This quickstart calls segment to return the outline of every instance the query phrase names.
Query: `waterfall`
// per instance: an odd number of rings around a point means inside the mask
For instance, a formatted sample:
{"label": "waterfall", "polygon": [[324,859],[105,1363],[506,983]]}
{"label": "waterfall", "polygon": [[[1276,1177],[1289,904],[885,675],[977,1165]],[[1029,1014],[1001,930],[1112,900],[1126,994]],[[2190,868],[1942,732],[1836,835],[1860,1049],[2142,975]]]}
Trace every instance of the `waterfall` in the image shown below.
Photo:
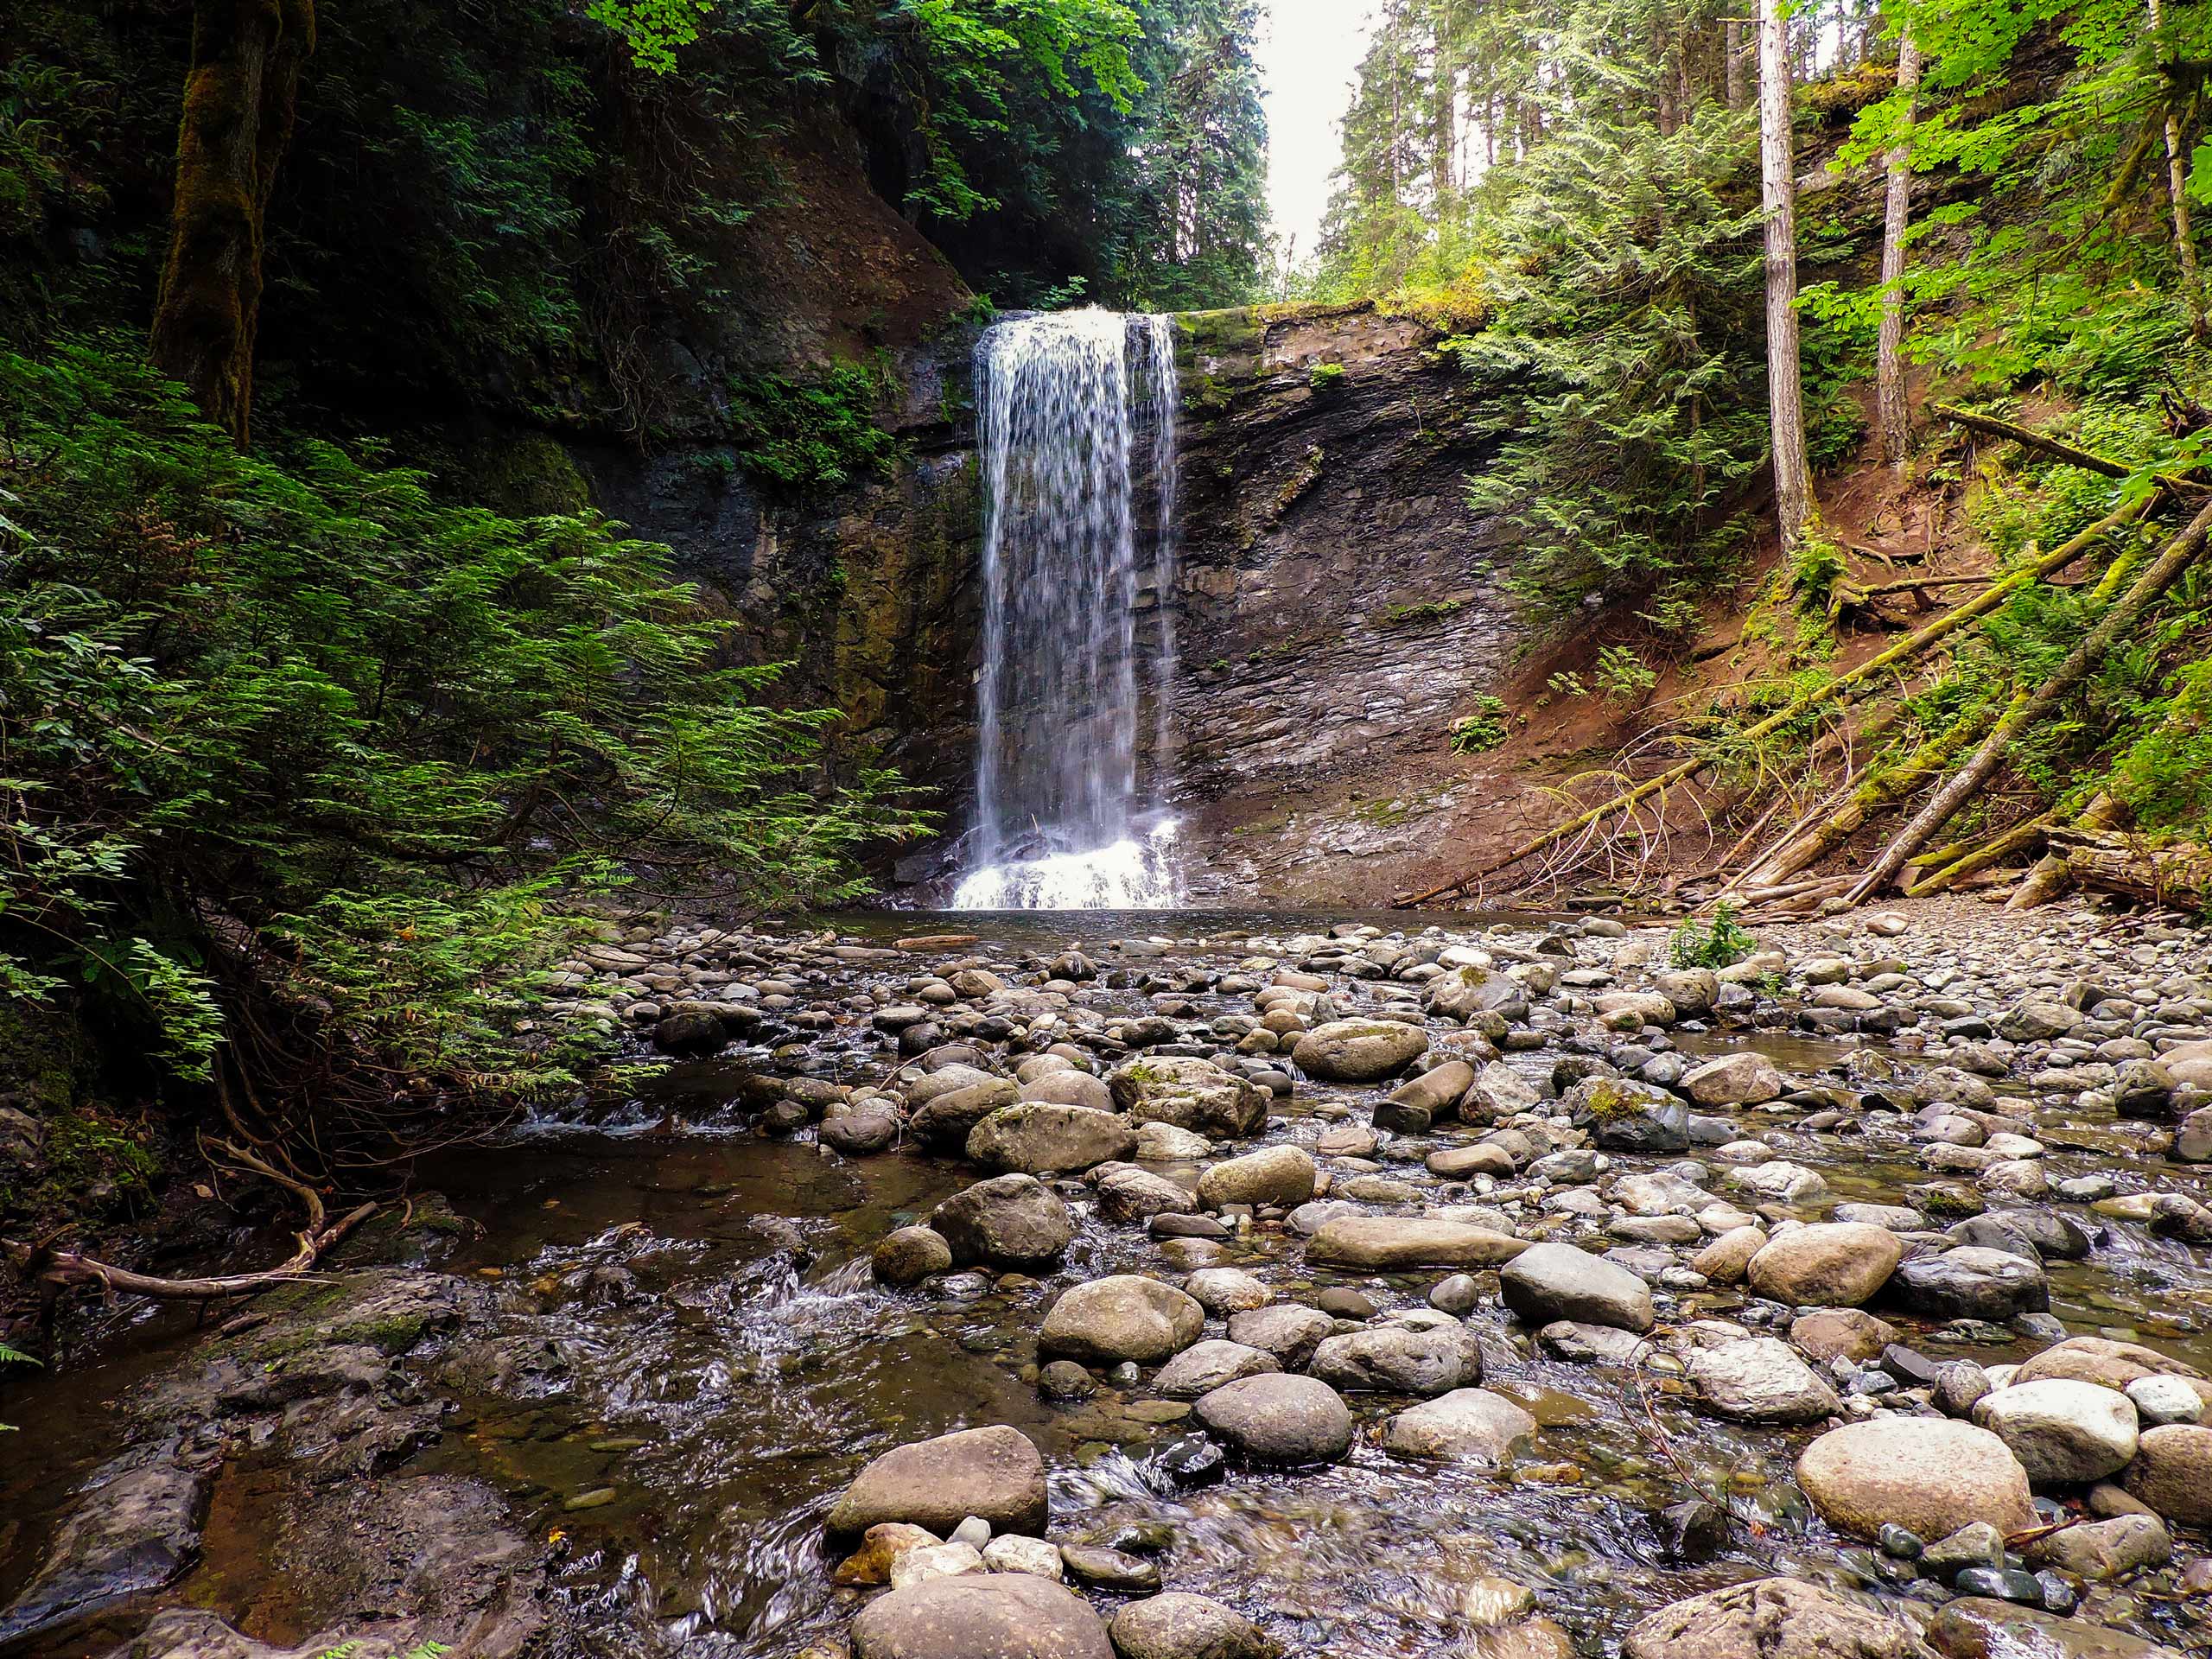
{"label": "waterfall", "polygon": [[[985,597],[976,769],[976,821],[954,909],[1154,908],[1176,902],[1173,819],[1167,816],[1167,712],[1176,657],[1172,617],[1176,399],[1173,325],[1166,316],[1126,316],[1093,308],[1012,320],[987,330],[976,352],[985,498],[982,567]],[[1136,625],[1140,602],[1139,521],[1147,482],[1156,506],[1147,524],[1160,644],[1141,676]],[[1139,804],[1140,684],[1154,696],[1150,800]]]}

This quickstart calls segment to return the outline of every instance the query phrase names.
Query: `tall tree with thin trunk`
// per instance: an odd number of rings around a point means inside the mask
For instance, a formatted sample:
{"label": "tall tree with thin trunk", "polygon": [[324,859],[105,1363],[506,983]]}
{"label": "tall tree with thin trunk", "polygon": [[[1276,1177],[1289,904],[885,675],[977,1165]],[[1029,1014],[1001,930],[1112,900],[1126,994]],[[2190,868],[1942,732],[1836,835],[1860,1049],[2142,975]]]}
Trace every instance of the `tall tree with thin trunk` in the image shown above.
{"label": "tall tree with thin trunk", "polygon": [[1723,67],[1726,102],[1730,111],[1740,111],[1745,107],[1746,92],[1745,72],[1746,54],[1743,40],[1743,20],[1731,16],[1724,21],[1724,60]]}
{"label": "tall tree with thin trunk", "polygon": [[[1877,382],[1878,424],[1884,453],[1891,467],[1902,477],[1906,464],[1909,442],[1909,411],[1902,353],[1906,308],[1903,283],[1911,180],[1910,142],[1902,138],[1888,150],[1885,227],[1881,266],[1882,306],[1878,341]],[[1908,31],[1900,41],[1897,86],[1907,118],[1910,118],[1922,66],[1918,48]]]}
{"label": "tall tree with thin trunk", "polygon": [[1807,459],[1797,316],[1789,35],[1784,0],[1759,0],[1761,154],[1764,225],[1767,340],[1772,462],[1778,527],[1785,555],[1802,543],[1812,510],[1809,465]]}
{"label": "tall tree with thin trunk", "polygon": [[[2167,185],[2174,241],[2193,334],[2201,340],[2208,333],[2205,296],[2192,234],[2186,189],[2187,155],[2183,148],[2180,120],[2168,91],[2164,117],[2164,135],[2167,160]],[[2171,57],[2160,36],[2164,30],[2163,0],[2147,0],[2148,19],[2158,62],[2163,69]]]}
{"label": "tall tree with thin trunk", "polygon": [[155,365],[185,385],[203,412],[243,448],[247,442],[266,214],[279,166],[292,133],[299,76],[316,38],[314,0],[195,0],[191,56],[179,130],[170,239],[149,344]]}

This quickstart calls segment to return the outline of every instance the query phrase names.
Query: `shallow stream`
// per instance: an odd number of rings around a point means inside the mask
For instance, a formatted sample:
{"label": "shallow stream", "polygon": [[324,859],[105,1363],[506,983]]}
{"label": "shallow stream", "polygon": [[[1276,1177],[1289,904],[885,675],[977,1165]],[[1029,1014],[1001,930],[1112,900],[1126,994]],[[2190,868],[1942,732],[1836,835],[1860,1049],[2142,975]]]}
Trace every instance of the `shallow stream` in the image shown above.
{"label": "shallow stream", "polygon": [[[866,1269],[874,1243],[977,1177],[972,1166],[907,1151],[848,1162],[800,1140],[757,1139],[737,1101],[744,1061],[678,1066],[632,1101],[585,1105],[423,1164],[416,1179],[474,1224],[442,1267],[490,1287],[488,1324],[457,1337],[505,1357],[471,1388],[442,1373],[458,1408],[408,1470],[478,1476],[505,1493],[531,1534],[558,1541],[556,1580],[608,1653],[789,1656],[836,1643],[859,1599],[831,1586],[822,1516],[861,1462],[896,1445],[982,1423],[1014,1423],[1037,1439],[1053,1472],[1053,1536],[1160,1552],[1169,1586],[1232,1603],[1299,1651],[1348,1659],[1504,1653],[1469,1635],[1465,1615],[1504,1578],[1527,1586],[1584,1655],[1599,1655],[1649,1608],[1734,1579],[1778,1573],[1891,1595],[1866,1557],[1810,1517],[1789,1471],[1814,1432],[1733,1427],[1680,1404],[1672,1379],[1548,1360],[1510,1335],[1492,1276],[1478,1311],[1490,1387],[1522,1401],[1542,1425],[1535,1446],[1504,1470],[1404,1463],[1365,1435],[1348,1462],[1319,1473],[1231,1473],[1219,1485],[1185,1491],[1162,1470],[1160,1450],[1187,1433],[1187,1407],[1109,1387],[1087,1402],[1049,1403],[1034,1387],[1039,1302],[1058,1284],[1163,1265],[1144,1230],[1085,1217],[1061,1272],[1044,1281],[958,1275],[935,1293],[879,1288]],[[108,1315],[60,1373],[13,1388],[1,1405],[22,1432],[0,1439],[0,1605],[30,1573],[72,1477],[114,1451],[111,1402],[190,1341],[190,1318],[174,1310]],[[2073,1330],[2147,1341],[2212,1372],[2212,1278],[2185,1246],[2070,1208],[2101,1233],[2088,1262],[2052,1265],[2053,1311]],[[212,1607],[259,1639],[293,1643],[328,1622],[312,1590],[263,1568],[282,1546],[287,1475],[244,1459],[218,1481],[202,1563],[165,1598]],[[1876,1147],[1744,1109],[1744,1128],[1827,1177],[1831,1191],[1797,1213],[1816,1220],[1840,1200],[1901,1203],[1904,1186],[1929,1179],[1902,1141]],[[1330,1278],[1308,1272],[1297,1239],[1267,1230],[1230,1244],[1226,1258],[1292,1296],[1348,1282],[1387,1306],[1421,1302],[1440,1273]],[[978,954],[1024,955],[1147,935],[1168,918],[932,918],[983,935]],[[1669,1554],[1656,1512],[1700,1491],[1730,1498],[1737,1522],[1724,1548],[1694,1562]],[[1364,1119],[1376,1092],[1300,1084],[1259,1145]],[[2053,1177],[2103,1167],[2129,1190],[2142,1173],[2093,1149],[2112,1124],[2040,1115]],[[814,1034],[804,1069],[847,1082],[882,1076],[887,1065],[862,1021]],[[1223,942],[1172,952],[1223,969],[1246,956],[1244,936],[1296,925],[1292,918],[1179,914],[1177,938],[1216,932]],[[2191,1648],[2177,1608],[2120,1590],[2098,1602],[2101,1619]],[[1751,1040],[1791,1074],[1815,1076],[1866,1043],[1770,1034]],[[1716,1288],[1676,1298],[1676,1319],[1739,1307],[1740,1293]],[[1438,1137],[1419,1136],[1380,1154],[1414,1180]],[[917,931],[910,916],[836,918],[849,934]],[[1199,993],[1185,1017],[1249,1010],[1249,999]],[[1364,1430],[1403,1402],[1352,1395]],[[1986,1365],[2031,1351],[2024,1343],[1967,1351]],[[1717,1051],[1738,1039],[1684,1033],[1681,1046]],[[99,1650],[75,1638],[41,1654]],[[1534,1074],[1552,1054],[1517,1056]]]}

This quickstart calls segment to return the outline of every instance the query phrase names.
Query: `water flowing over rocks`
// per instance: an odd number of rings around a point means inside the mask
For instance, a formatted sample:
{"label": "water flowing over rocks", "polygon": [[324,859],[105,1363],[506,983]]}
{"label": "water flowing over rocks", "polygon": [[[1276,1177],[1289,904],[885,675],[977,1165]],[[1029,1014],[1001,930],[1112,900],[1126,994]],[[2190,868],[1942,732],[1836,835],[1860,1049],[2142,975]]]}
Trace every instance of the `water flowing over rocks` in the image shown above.
{"label": "water flowing over rocks", "polygon": [[[2212,983],[2198,936],[2069,911],[2031,921],[1912,906],[1901,934],[1852,921],[1775,931],[1751,974],[1673,969],[1663,933],[1564,919],[1272,923],[1263,918],[976,920],[964,936],[635,922],[564,968],[554,1014],[599,1025],[645,1057],[664,1021],[713,1010],[722,1040],[622,1101],[550,1112],[509,1142],[452,1160],[467,1216],[395,1266],[351,1266],[244,1333],[181,1336],[137,1384],[99,1382],[166,1452],[81,1459],[7,1554],[12,1627],[76,1618],[32,1586],[140,1596],[158,1628],[227,1659],[272,1659],[254,1641],[357,1635],[385,1559],[475,1563],[387,1600],[373,1627],[448,1642],[484,1618],[569,1659],[582,1605],[625,1656],[693,1659],[704,1642],[779,1658],[960,1650],[1000,1630],[1011,1652],[1247,1651],[1528,1659],[1651,1655],[1990,1652],[2032,1635],[2058,1655],[2200,1650],[2212,1580],[2212,1285],[2202,1166],[2177,1154],[2212,1089],[2169,1057],[2212,1038]],[[168,1468],[149,1482],[213,1494],[202,1522],[147,1510],[151,1575],[135,1589],[94,1496],[120,1472]],[[29,1447],[86,1435],[36,1376],[5,1402]],[[224,1495],[247,1478],[282,1487],[284,1536],[244,1538]],[[275,1573],[311,1612],[279,1630],[226,1588]],[[2052,1004],[2082,1016],[2034,1038],[2001,1035],[2008,1013]],[[1390,1032],[1376,1055],[1347,1045],[1300,1046],[1331,1027]]]}

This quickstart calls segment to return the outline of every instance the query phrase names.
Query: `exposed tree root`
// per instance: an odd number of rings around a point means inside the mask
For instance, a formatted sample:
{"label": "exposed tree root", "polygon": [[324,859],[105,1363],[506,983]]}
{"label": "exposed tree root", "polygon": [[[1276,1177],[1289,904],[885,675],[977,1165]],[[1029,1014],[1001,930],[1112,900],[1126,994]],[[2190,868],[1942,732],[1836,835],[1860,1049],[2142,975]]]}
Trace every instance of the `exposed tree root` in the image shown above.
{"label": "exposed tree root", "polygon": [[297,1196],[305,1208],[306,1224],[297,1235],[294,1255],[275,1268],[239,1274],[181,1279],[145,1274],[42,1243],[35,1246],[0,1241],[0,1248],[39,1284],[48,1311],[67,1289],[96,1285],[106,1297],[130,1293],[163,1300],[210,1301],[253,1294],[306,1276],[331,1249],[377,1210],[376,1203],[365,1203],[333,1221],[315,1190],[233,1142],[219,1141],[210,1143],[227,1158]]}

